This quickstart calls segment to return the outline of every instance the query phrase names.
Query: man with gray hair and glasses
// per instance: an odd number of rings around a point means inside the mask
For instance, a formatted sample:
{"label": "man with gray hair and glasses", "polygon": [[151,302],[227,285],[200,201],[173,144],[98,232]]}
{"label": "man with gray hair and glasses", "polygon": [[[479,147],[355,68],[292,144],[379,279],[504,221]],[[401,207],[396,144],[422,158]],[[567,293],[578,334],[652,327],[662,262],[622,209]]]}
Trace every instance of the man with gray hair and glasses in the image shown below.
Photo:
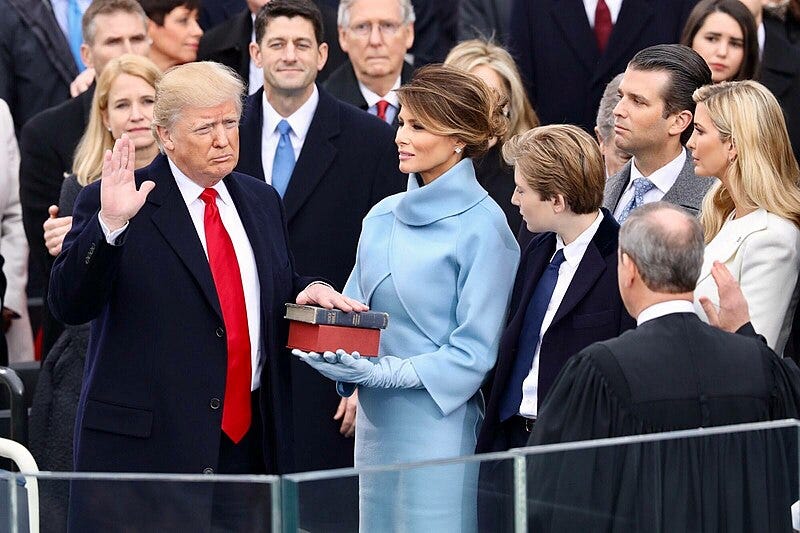
{"label": "man with gray hair and glasses", "polygon": [[[703,233],[699,222],[684,209],[662,201],[639,206],[624,222],[619,233],[618,283],[621,297],[630,315],[637,319],[637,327],[616,338],[591,345],[572,357],[562,370],[543,405],[528,445],[537,445],[798,417],[800,372],[792,361],[780,358],[746,326],[734,334],[703,323],[693,309],[693,293],[703,259]],[[662,470],[648,469],[648,453],[658,453],[652,446],[634,450],[623,447],[581,452],[562,458],[572,466],[565,469],[539,461],[532,463],[538,481],[529,496],[535,502],[531,520],[544,531],[575,531],[606,530],[603,520],[631,521],[631,530],[719,530],[702,521],[703,516],[725,517],[718,527],[729,531],[790,531],[788,480],[768,477],[767,456],[777,462],[783,459],[772,454],[747,454],[748,468],[724,468],[731,457],[718,457],[712,466],[708,450],[706,455],[688,445],[680,449],[664,449]],[[664,499],[648,491],[637,492],[637,483],[624,481],[633,469],[641,469],[641,479],[652,479],[662,487]],[[735,441],[728,451],[734,455],[750,446],[771,444]],[[627,462],[633,452],[639,453],[636,468]],[[720,488],[733,491],[727,497],[714,493]],[[591,512],[575,513],[576,507]],[[763,487],[765,474],[769,488]]]}
{"label": "man with gray hair and glasses", "polygon": [[338,11],[339,42],[342,50],[348,54],[349,60],[332,73],[324,85],[327,90],[341,100],[369,112],[396,128],[399,103],[394,90],[411,79],[413,68],[404,58],[414,42],[414,10],[410,0],[341,0]]}

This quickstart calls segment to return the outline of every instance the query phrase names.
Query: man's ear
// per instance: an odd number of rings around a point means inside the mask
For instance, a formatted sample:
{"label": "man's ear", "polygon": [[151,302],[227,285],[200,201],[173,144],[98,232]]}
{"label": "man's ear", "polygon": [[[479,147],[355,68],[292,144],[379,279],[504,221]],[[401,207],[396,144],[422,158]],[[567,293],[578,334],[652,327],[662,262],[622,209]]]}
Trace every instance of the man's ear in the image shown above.
{"label": "man's ear", "polygon": [[619,281],[620,285],[626,288],[632,286],[634,280],[638,271],[636,266],[631,257],[626,253],[620,251],[618,261],[619,259],[620,266],[619,273],[620,277]]}
{"label": "man's ear", "polygon": [[686,129],[692,125],[693,119],[693,114],[688,110],[683,110],[673,116],[673,122],[669,130],[670,135],[680,136]]}
{"label": "man's ear", "polygon": [[415,36],[414,27],[414,23],[412,22],[408,24],[408,30],[405,45],[407,51],[413,46]]}
{"label": "man's ear", "polygon": [[338,35],[339,43],[341,50],[347,54],[348,52],[348,43],[346,37],[346,29],[339,25],[338,30]]}
{"label": "man's ear", "polygon": [[165,151],[168,152],[172,152],[175,148],[175,144],[171,137],[171,134],[169,130],[162,126],[157,126],[156,129],[157,134]]}
{"label": "man's ear", "polygon": [[249,54],[251,58],[254,62],[259,68],[263,68],[261,62],[261,57],[259,45],[252,41],[249,45]]}
{"label": "man's ear", "polygon": [[93,59],[93,55],[91,49],[91,47],[84,42],[80,47],[80,55],[83,63],[86,68],[94,68]]}
{"label": "man's ear", "polygon": [[563,194],[555,194],[551,201],[551,205],[554,213],[564,213],[567,209],[567,204]]}
{"label": "man's ear", "polygon": [[327,43],[321,43],[318,48],[319,52],[319,57],[317,65],[318,72],[322,70],[327,62],[328,56],[329,48]]}

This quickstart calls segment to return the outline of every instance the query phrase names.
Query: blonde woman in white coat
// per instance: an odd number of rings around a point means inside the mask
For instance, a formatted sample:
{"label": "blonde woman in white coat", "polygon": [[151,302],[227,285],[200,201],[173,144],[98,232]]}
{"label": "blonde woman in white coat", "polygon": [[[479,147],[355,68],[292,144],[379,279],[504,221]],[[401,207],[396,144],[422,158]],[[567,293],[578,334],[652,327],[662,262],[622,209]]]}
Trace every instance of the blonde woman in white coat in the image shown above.
{"label": "blonde woman in white coat", "polygon": [[695,292],[695,307],[702,319],[706,319],[699,300],[706,297],[715,305],[720,304],[716,286],[710,274],[714,261],[724,263],[740,284],[749,306],[753,325],[779,355],[786,343],[797,298],[795,287],[800,269],[800,189],[797,184],[800,172],[792,152],[782,111],[774,96],[761,84],[751,81],[737,81],[705,86],[693,93],[697,108],[695,115],[695,130],[687,145],[691,149],[697,175],[720,178],[704,198],[701,216],[706,242],[704,262]]}

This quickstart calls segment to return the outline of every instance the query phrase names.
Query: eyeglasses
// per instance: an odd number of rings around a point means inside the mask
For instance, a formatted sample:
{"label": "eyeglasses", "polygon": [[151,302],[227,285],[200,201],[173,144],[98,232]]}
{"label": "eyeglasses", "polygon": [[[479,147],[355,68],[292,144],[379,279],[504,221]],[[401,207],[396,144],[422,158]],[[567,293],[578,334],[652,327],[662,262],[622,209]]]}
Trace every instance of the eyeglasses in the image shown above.
{"label": "eyeglasses", "polygon": [[363,38],[368,37],[372,32],[373,25],[377,25],[380,33],[383,37],[393,37],[398,31],[402,24],[393,22],[380,22],[376,23],[368,22],[361,23],[350,26],[349,29],[357,36]]}

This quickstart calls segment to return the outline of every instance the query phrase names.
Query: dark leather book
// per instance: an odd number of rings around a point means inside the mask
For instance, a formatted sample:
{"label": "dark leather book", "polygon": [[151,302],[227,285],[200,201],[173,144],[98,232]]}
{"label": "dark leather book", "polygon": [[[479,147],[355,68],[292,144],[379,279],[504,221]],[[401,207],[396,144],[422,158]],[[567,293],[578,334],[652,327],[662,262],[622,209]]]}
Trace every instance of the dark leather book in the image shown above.
{"label": "dark leather book", "polygon": [[383,329],[387,327],[389,317],[387,313],[370,311],[360,312],[346,312],[336,309],[329,309],[313,306],[287,303],[285,319],[312,324],[340,326],[354,328]]}

